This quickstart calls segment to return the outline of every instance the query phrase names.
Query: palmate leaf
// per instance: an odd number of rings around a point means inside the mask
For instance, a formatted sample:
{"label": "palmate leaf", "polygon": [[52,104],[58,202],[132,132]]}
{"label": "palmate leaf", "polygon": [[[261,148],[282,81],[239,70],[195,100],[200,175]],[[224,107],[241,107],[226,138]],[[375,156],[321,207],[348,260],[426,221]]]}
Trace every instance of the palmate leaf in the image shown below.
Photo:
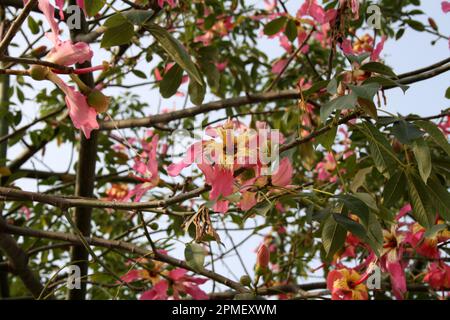
{"label": "palmate leaf", "polygon": [[364,224],[368,224],[369,214],[369,208],[364,201],[352,195],[339,195],[335,197],[338,199],[339,203],[340,202],[352,213],[358,216]]}
{"label": "palmate leaf", "polygon": [[435,212],[431,203],[427,192],[429,188],[427,188],[423,181],[419,178],[413,173],[407,173],[407,182],[409,198],[410,202],[412,206],[412,213],[417,222],[427,229],[431,227],[434,223],[435,216]]}
{"label": "palmate leaf", "polygon": [[433,204],[440,216],[448,222],[450,222],[450,194],[446,188],[438,181],[437,177],[431,177],[428,182],[427,189]]}
{"label": "palmate leaf", "polygon": [[347,232],[346,229],[336,222],[336,221],[333,217],[333,215],[329,215],[323,223],[322,234],[322,241],[325,251],[327,255],[327,259],[331,259],[334,255],[344,244],[346,237]]}
{"label": "palmate leaf", "polygon": [[433,141],[438,145],[450,156],[450,145],[448,141],[440,129],[433,123],[429,121],[419,120],[414,122],[417,125],[428,133]]}
{"label": "palmate leaf", "polygon": [[417,139],[423,136],[424,134],[417,126],[412,123],[408,122],[404,120],[400,120],[400,121],[395,122],[391,129],[391,133],[403,144],[411,144]]}
{"label": "palmate leaf", "polygon": [[361,70],[378,73],[379,74],[388,76],[392,77],[396,77],[396,75],[391,68],[379,62],[368,62],[360,67]]}
{"label": "palmate leaf", "polygon": [[[342,214],[338,214],[334,213],[333,217],[337,223],[357,237],[363,242],[369,245],[378,256],[381,248],[382,238],[382,231],[380,237],[381,225],[379,230],[376,228],[376,224],[372,219],[373,227],[371,231],[367,230],[363,225],[357,222]],[[374,218],[377,223],[378,221]]]}
{"label": "palmate leaf", "polygon": [[360,130],[368,140],[369,144],[369,149],[374,161],[375,166],[379,172],[389,177],[393,174],[397,163],[396,159],[397,159],[391,146],[385,136],[373,125],[367,121],[358,126]]}
{"label": "palmate leaf", "polygon": [[197,68],[184,48],[179,41],[172,36],[167,30],[153,23],[146,23],[145,27],[169,56],[182,68],[186,71],[192,80],[203,86],[204,84],[202,77],[199,72]]}
{"label": "palmate leaf", "polygon": [[384,188],[383,193],[383,202],[384,206],[388,208],[396,203],[402,196],[405,192],[406,181],[406,177],[403,171],[397,171],[387,182]]}
{"label": "palmate leaf", "polygon": [[421,177],[426,184],[429,176],[430,176],[432,168],[431,157],[429,148],[427,143],[423,138],[413,141],[413,152],[418,165],[418,169]]}
{"label": "palmate leaf", "polygon": [[354,109],[356,105],[357,101],[357,95],[352,92],[353,93],[351,93],[347,95],[338,97],[330,101],[320,108],[320,117],[322,122],[325,122],[328,117],[333,111],[337,110],[350,109]]}

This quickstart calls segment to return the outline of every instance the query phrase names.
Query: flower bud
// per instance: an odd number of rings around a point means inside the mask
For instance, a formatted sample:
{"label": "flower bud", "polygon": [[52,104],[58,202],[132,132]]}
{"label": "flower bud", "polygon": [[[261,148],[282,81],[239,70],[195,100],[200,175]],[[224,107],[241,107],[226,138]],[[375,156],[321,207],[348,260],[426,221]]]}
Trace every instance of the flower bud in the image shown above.
{"label": "flower bud", "polygon": [[38,65],[33,65],[30,69],[30,74],[33,79],[39,81],[46,79],[47,76],[49,72],[49,68],[44,66]]}
{"label": "flower bud", "polygon": [[266,269],[268,266],[270,257],[270,253],[268,248],[263,242],[259,248],[257,252],[257,268]]}
{"label": "flower bud", "polygon": [[154,222],[155,223],[150,224],[150,228],[155,231],[158,230],[159,226],[158,223]]}
{"label": "flower bud", "polygon": [[35,58],[40,58],[44,56],[47,50],[47,47],[44,45],[36,48],[31,51],[31,56]]}
{"label": "flower bud", "polygon": [[430,17],[429,19],[428,17],[428,21],[433,30],[438,31],[438,27],[434,19]]}
{"label": "flower bud", "polygon": [[247,275],[243,275],[240,279],[240,283],[245,286],[250,286],[251,282],[251,278]]}
{"label": "flower bud", "polygon": [[98,113],[102,113],[106,111],[108,109],[110,101],[110,98],[102,93],[100,90],[94,89],[88,94],[87,100],[89,105],[89,106],[93,107],[96,111]]}

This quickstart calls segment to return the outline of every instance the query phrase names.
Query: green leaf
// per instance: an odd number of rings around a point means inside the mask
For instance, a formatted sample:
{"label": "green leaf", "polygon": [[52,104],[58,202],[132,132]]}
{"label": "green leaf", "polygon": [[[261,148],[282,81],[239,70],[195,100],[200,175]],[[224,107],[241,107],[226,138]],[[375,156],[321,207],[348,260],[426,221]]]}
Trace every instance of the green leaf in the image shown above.
{"label": "green leaf", "polygon": [[85,10],[88,16],[92,17],[94,16],[102,9],[106,2],[105,0],[87,0],[89,1],[85,1]]}
{"label": "green leaf", "polygon": [[345,242],[347,232],[346,229],[336,222],[336,221],[333,217],[333,215],[329,215],[327,219],[323,222],[322,237],[322,241],[328,260],[332,259],[334,255],[338,250],[342,248]]}
{"label": "green leaf", "polygon": [[359,55],[354,55],[352,54],[346,55],[347,59],[352,63],[357,63],[355,64],[361,65],[363,61],[367,59],[370,55],[371,54],[366,52]]}
{"label": "green leaf", "polygon": [[363,241],[367,240],[367,237],[365,228],[359,223],[342,214],[334,213],[333,212],[333,217],[337,223],[341,225],[350,232],[359,238]]}
{"label": "green leaf", "polygon": [[446,91],[445,96],[447,99],[450,99],[450,87],[448,87]]}
{"label": "green leaf", "polygon": [[383,231],[382,227],[375,214],[370,214],[369,217],[369,221],[368,226],[366,226],[367,231],[368,229],[368,237],[372,242],[372,247],[378,257],[382,249],[383,243],[384,242]]}
{"label": "green leaf", "polygon": [[436,177],[433,177],[428,180],[428,193],[430,196],[431,200],[439,214],[442,218],[448,222],[450,222],[450,195],[447,189],[440,183]]}
{"label": "green leaf", "polygon": [[146,22],[153,16],[154,12],[151,10],[143,10],[131,9],[133,10],[126,11],[122,13],[121,13],[127,21],[135,25],[142,25]]}
{"label": "green leaf", "polygon": [[337,78],[332,78],[334,79],[331,79],[326,87],[327,92],[333,95],[337,93],[338,83],[338,82]]}
{"label": "green leaf", "polygon": [[122,14],[116,14],[108,18],[103,25],[107,28],[105,32],[101,41],[101,48],[108,48],[129,43],[134,35],[134,29],[133,25],[124,18]]}
{"label": "green leaf", "polygon": [[376,212],[378,211],[378,207],[376,201],[373,196],[368,193],[362,192],[358,192],[354,194],[354,196],[362,201],[372,210]]}
{"label": "green leaf", "polygon": [[203,86],[199,84],[195,81],[191,81],[190,80],[188,89],[190,100],[193,104],[197,105],[201,105],[203,101],[205,96],[206,90],[205,86]]}
{"label": "green leaf", "polygon": [[333,145],[337,132],[337,126],[335,126],[335,127],[329,130],[325,133],[321,135],[316,138],[315,142],[323,146],[325,149],[330,150],[332,145]]}
{"label": "green leaf", "polygon": [[391,146],[384,135],[373,125],[369,122],[365,120],[359,127],[361,131],[367,138],[369,142],[369,146],[370,154],[372,155],[375,166],[379,172],[383,174],[388,177],[393,173],[397,163],[395,154]]}
{"label": "green leaf", "polygon": [[350,89],[359,97],[367,100],[372,101],[374,97],[381,87],[381,85],[377,83],[367,83],[369,84],[364,84],[359,86],[349,85]]}
{"label": "green leaf", "polygon": [[382,85],[383,89],[399,87],[404,93],[409,89],[408,85],[401,84],[401,83],[395,80],[391,79],[381,76],[372,76],[363,82],[364,84],[376,82]]}
{"label": "green leaf", "polygon": [[378,73],[379,74],[386,75],[392,77],[396,77],[396,75],[391,68],[379,62],[368,62],[360,67],[361,70]]}
{"label": "green leaf", "polygon": [[164,98],[168,98],[174,95],[177,91],[182,82],[183,70],[178,64],[174,64],[164,75],[163,78],[160,83],[160,93]]}
{"label": "green leaf", "polygon": [[285,26],[287,19],[286,17],[282,16],[271,21],[264,26],[264,34],[268,35],[269,36],[275,35],[276,33],[280,32],[283,27]]}
{"label": "green leaf", "polygon": [[406,177],[403,171],[397,171],[387,182],[384,188],[383,193],[383,202],[384,206],[388,207],[388,208],[392,206],[401,198],[405,191],[406,181]]}
{"label": "green leaf", "polygon": [[155,24],[151,23],[145,23],[146,28],[166,52],[178,65],[186,71],[192,80],[197,81],[200,85],[204,85],[202,77],[198,71],[195,65],[186,51],[179,41],[172,36],[167,30]]}
{"label": "green leaf", "polygon": [[204,266],[205,258],[205,252],[204,248],[200,245],[196,243],[187,243],[184,252],[186,262],[189,266],[195,270],[202,270]]}
{"label": "green leaf", "polygon": [[405,20],[403,21],[408,24],[411,28],[417,31],[421,32],[425,30],[425,28],[424,24],[419,21],[410,19]]}
{"label": "green leaf", "polygon": [[354,177],[352,182],[351,183],[350,188],[353,193],[356,193],[359,188],[359,187],[363,186],[366,179],[367,174],[369,174],[372,170],[373,166],[365,168],[359,170]]}
{"label": "green leaf", "polygon": [[352,195],[337,195],[336,198],[352,213],[358,216],[363,224],[367,224],[369,219],[369,208],[364,201]]}
{"label": "green leaf", "polygon": [[426,183],[431,173],[432,166],[431,159],[430,151],[427,143],[423,138],[413,141],[413,152],[415,156],[417,162],[420,175],[423,181]]}
{"label": "green leaf", "polygon": [[132,72],[134,75],[140,78],[145,79],[147,78],[146,74],[140,70],[134,69],[133,68]]}
{"label": "green leaf", "polygon": [[450,157],[450,145],[448,141],[440,129],[433,123],[429,121],[419,120],[414,122],[417,124],[417,125],[428,133],[433,141],[443,149]]}
{"label": "green leaf", "polygon": [[38,23],[34,20],[32,16],[28,16],[27,21],[28,26],[31,32],[35,35],[39,33],[39,27]]}
{"label": "green leaf", "polygon": [[410,202],[412,206],[412,213],[417,222],[427,229],[434,224],[434,214],[427,195],[427,189],[425,185],[421,180],[416,178],[414,174],[407,174],[407,182]]}
{"label": "green leaf", "polygon": [[393,128],[392,126],[391,133],[403,144],[412,144],[414,140],[415,140],[423,136],[424,134],[417,126],[411,123],[404,120],[400,120],[400,121],[394,123]]}
{"label": "green leaf", "polygon": [[286,25],[285,31],[284,32],[287,37],[290,41],[294,41],[297,37],[298,31],[297,33],[297,28],[295,20],[291,19],[289,19]]}
{"label": "green leaf", "polygon": [[323,106],[320,110],[320,117],[323,123],[324,122],[325,122],[328,117],[333,111],[337,110],[350,109],[354,109],[356,105],[357,101],[357,97],[354,93],[350,93],[350,94],[343,96],[341,96],[330,101]]}

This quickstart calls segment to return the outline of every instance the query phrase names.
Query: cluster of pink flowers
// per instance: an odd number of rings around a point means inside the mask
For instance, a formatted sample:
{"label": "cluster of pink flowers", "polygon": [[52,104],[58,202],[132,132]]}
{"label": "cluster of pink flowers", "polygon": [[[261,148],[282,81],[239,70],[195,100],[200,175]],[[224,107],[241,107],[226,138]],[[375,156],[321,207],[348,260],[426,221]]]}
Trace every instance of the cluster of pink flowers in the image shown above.
{"label": "cluster of pink flowers", "polygon": [[[65,100],[69,111],[69,115],[74,125],[77,129],[81,129],[86,137],[90,138],[91,131],[99,128],[97,120],[97,112],[105,112],[109,104],[109,98],[105,96],[97,89],[92,89],[83,84],[76,75],[71,76],[80,88],[81,92],[66,83],[57,75],[58,71],[38,65],[34,65],[31,69],[31,76],[36,80],[42,80],[47,79],[53,82],[62,90],[65,95]],[[38,7],[43,13],[52,31],[46,34],[47,38],[52,42],[53,47],[45,57],[44,60],[63,66],[71,66],[77,63],[83,63],[92,59],[93,53],[88,44],[83,42],[74,43],[70,40],[61,41],[60,34],[60,30],[57,22],[54,17],[55,9],[48,0],[39,0]],[[75,70],[77,74],[85,73],[103,69],[106,67],[102,66]],[[65,2],[61,0],[56,3],[61,10]],[[84,1],[78,1],[78,4],[84,8]],[[27,4],[27,0],[23,1]]]}
{"label": "cluster of pink flowers", "polygon": [[[195,143],[189,147],[185,156],[181,162],[171,164],[167,170],[170,176],[178,176],[183,169],[195,163],[205,176],[206,183],[211,186],[210,200],[215,200],[214,211],[224,213],[228,211],[229,201],[227,197],[237,192],[241,193],[241,199],[238,205],[244,210],[248,210],[256,204],[257,200],[255,186],[263,186],[268,184],[268,176],[264,175],[267,163],[263,163],[261,155],[267,156],[266,144],[271,145],[284,142],[284,137],[277,132],[271,132],[266,123],[260,122],[256,123],[257,130],[253,130],[238,121],[228,120],[224,125],[206,128],[206,138]],[[271,186],[286,187],[291,183],[293,171],[292,164],[288,158],[282,158],[277,169],[271,173]],[[235,177],[235,171],[239,169],[244,169],[252,173],[253,177],[249,178],[241,174]]]}
{"label": "cluster of pink flowers", "polygon": [[173,299],[179,300],[181,294],[189,294],[194,300],[206,300],[210,297],[198,286],[204,283],[209,279],[190,276],[187,275],[187,270],[181,268],[177,268],[168,272],[167,279],[161,280],[154,285],[150,290],[143,292],[140,298],[142,300],[166,300],[169,298],[168,293],[168,289],[171,288]]}
{"label": "cluster of pink flowers", "polygon": [[148,130],[144,138],[139,140],[141,151],[134,159],[134,163],[132,167],[135,173],[133,177],[142,183],[138,184],[132,189],[131,189],[123,200],[126,201],[132,198],[137,202],[144,196],[146,192],[158,185],[160,178],[159,178],[157,154],[158,150],[159,135],[154,134],[152,130]]}
{"label": "cluster of pink flowers", "polygon": [[[384,240],[380,260],[376,261],[376,257],[369,247],[351,234],[348,234],[345,246],[341,252],[337,254],[332,264],[339,270],[345,269],[347,274],[353,274],[353,278],[357,277],[358,271],[376,262],[380,266],[381,271],[389,273],[393,295],[398,299],[403,299],[407,290],[405,270],[409,263],[409,259],[416,254],[423,257],[431,259],[428,269],[422,280],[427,283],[434,289],[438,290],[450,288],[450,266],[441,259],[441,253],[439,249],[439,245],[450,239],[450,233],[447,227],[430,237],[425,237],[425,229],[417,223],[412,221],[406,215],[412,210],[410,205],[406,204],[399,212],[396,219],[397,223],[392,225],[389,230],[383,230]],[[327,281],[330,285],[330,290],[341,293],[334,296],[335,299],[356,298],[350,295],[355,293],[353,288],[346,290],[347,295],[341,295],[342,291],[342,282],[336,282],[333,286],[336,276],[336,272],[330,272]],[[355,259],[357,255],[356,251],[358,247],[369,253],[363,262],[358,266],[351,268],[346,267],[343,261],[347,258]],[[368,299],[366,294],[363,295],[359,294],[358,298]],[[437,224],[445,223],[441,220],[437,219]],[[360,285],[364,285],[361,281]]]}

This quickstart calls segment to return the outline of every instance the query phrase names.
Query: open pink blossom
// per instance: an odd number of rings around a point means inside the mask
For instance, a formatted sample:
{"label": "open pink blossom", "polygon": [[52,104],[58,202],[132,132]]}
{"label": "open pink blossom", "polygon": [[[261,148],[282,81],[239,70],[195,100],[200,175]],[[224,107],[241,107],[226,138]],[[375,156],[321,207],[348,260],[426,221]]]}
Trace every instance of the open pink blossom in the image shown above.
{"label": "open pink blossom", "polygon": [[424,278],[424,282],[427,282],[433,289],[438,290],[444,290],[450,288],[450,266],[445,263],[441,261],[439,262],[434,262],[429,265],[428,270]]}
{"label": "open pink blossom", "polygon": [[[56,84],[65,93],[65,100],[69,111],[69,115],[75,127],[82,130],[85,136],[89,139],[91,131],[99,128],[96,118],[97,111],[101,112],[106,109],[109,102],[109,98],[103,95],[98,91],[93,99],[99,103],[94,106],[95,109],[88,104],[86,95],[88,95],[92,90],[82,83],[77,83],[82,92],[75,90],[75,88],[67,84],[55,74],[60,72],[57,70],[46,69],[48,71],[36,69],[36,74],[45,73],[45,77]],[[53,47],[46,56],[44,60],[57,64],[65,66],[70,66],[77,63],[83,63],[92,59],[93,53],[88,44],[83,42],[74,43],[70,40],[62,41],[59,36],[60,30],[57,22],[54,17],[55,9],[49,0],[39,0],[38,7],[43,13],[50,26],[51,32],[46,34],[49,40],[53,43]],[[74,73],[83,73],[103,69],[103,64],[102,66],[79,69]],[[65,1],[57,1],[56,3],[61,11]],[[77,4],[84,9],[84,0],[78,0]],[[43,80],[42,75],[35,78],[37,80]]]}
{"label": "open pink blossom", "polygon": [[404,294],[407,290],[404,269],[405,265],[403,259],[404,248],[406,237],[405,233],[398,230],[398,226],[393,225],[390,231],[383,230],[384,238],[383,249],[380,263],[383,271],[388,272],[390,276],[393,294],[396,298],[400,300],[404,298]]}
{"label": "open pink blossom", "polygon": [[382,36],[381,41],[376,45],[371,54],[371,59],[372,61],[376,61],[380,59],[380,55],[381,53],[384,48],[384,44],[386,40],[386,36]]}
{"label": "open pink blossom", "polygon": [[362,282],[364,276],[359,274],[355,269],[343,268],[342,269],[330,271],[327,277],[327,287],[331,292],[332,300],[368,300],[367,286]]}
{"label": "open pink blossom", "polygon": [[[265,167],[261,160],[264,152],[259,149],[259,145],[264,145],[265,142],[275,145],[278,143],[283,143],[284,139],[279,133],[270,131],[266,124],[259,122],[256,125],[256,130],[249,128],[238,121],[233,121],[229,120],[222,125],[206,128],[204,139],[195,143],[189,147],[184,157],[180,162],[171,164],[167,169],[169,176],[177,176],[185,168],[190,166],[195,162],[205,177],[206,184],[211,185],[210,199],[215,201],[214,210],[223,213],[227,211],[229,200],[226,198],[238,190],[236,184],[235,171],[240,168],[253,169],[256,177],[261,176],[262,171]],[[291,167],[287,162],[282,160],[281,164],[285,172],[279,171],[274,174],[275,183],[279,185],[283,185],[290,180]],[[242,192],[247,192],[250,185],[245,186],[246,181],[239,181],[243,183]],[[243,198],[251,202],[254,203],[253,196],[247,195]],[[246,204],[244,208],[249,208]]]}
{"label": "open pink blossom", "polygon": [[187,274],[187,270],[181,268],[177,268],[169,272],[168,277],[170,280],[170,284],[168,280],[162,280],[157,283],[149,290],[143,293],[140,298],[142,300],[167,300],[168,298],[167,290],[171,287],[173,291],[173,297],[176,301],[180,299],[180,294],[189,294],[193,299],[198,300],[205,300],[209,299],[208,295],[201,289],[200,290],[199,285],[204,284],[208,279],[201,278],[189,276]]}
{"label": "open pink blossom", "polygon": [[443,12],[446,13],[450,12],[450,1],[442,1],[441,5],[442,9]]}
{"label": "open pink blossom", "polygon": [[297,13],[297,17],[307,16],[311,16],[313,18],[319,23],[324,23],[325,21],[325,11],[322,6],[320,6],[317,2],[317,0],[306,0],[300,8],[298,12]]}
{"label": "open pink blossom", "polygon": [[54,73],[50,72],[48,76],[49,80],[53,82],[62,90],[65,95],[65,101],[69,110],[69,115],[75,127],[82,130],[87,139],[89,139],[92,130],[100,128],[96,118],[97,114],[94,108],[90,107],[87,102],[86,96],[85,96],[73,87],[68,85],[60,78],[56,75]]}
{"label": "open pink blossom", "polygon": [[[139,154],[134,160],[133,170],[138,174],[133,177],[142,182],[141,184],[137,184],[134,189],[130,190],[124,200],[125,201],[134,197],[134,201],[138,201],[151,189],[158,185],[160,179],[158,171],[157,148],[158,148],[159,136],[155,135],[151,131],[147,133],[147,138],[140,142],[144,151]],[[151,138],[151,142],[147,142],[148,138]]]}
{"label": "open pink blossom", "polygon": [[78,63],[82,63],[86,61],[90,61],[93,56],[93,52],[87,43],[81,42],[74,43],[69,40],[65,41],[58,41],[55,45],[49,52],[45,58],[46,61],[52,62],[60,65],[69,66]]}

